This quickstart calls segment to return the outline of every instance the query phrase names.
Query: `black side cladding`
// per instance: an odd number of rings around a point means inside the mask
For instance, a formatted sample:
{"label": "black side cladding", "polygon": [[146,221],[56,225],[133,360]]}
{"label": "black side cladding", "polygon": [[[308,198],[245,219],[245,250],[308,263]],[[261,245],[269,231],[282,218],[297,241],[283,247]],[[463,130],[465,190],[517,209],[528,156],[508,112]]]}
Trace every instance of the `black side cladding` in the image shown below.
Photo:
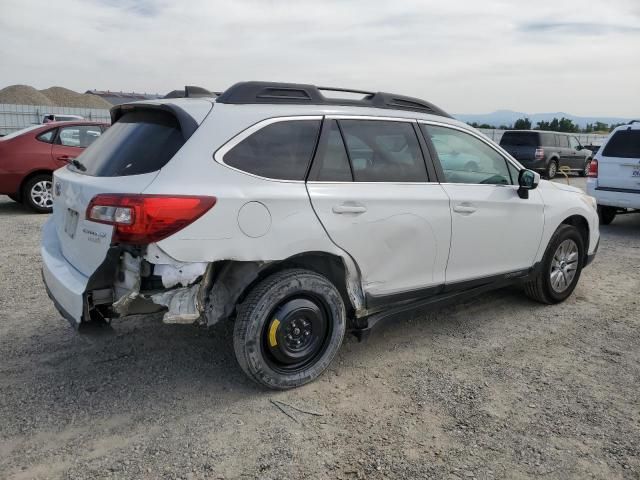
{"label": "black side cladding", "polygon": [[[452,118],[449,114],[433,104],[421,99],[396,94],[381,92],[371,92],[329,87],[320,87],[313,85],[303,84],[252,81],[237,83],[217,97],[216,102],[230,104],[295,104],[355,106],[402,110],[406,110]],[[363,95],[362,99],[350,99],[326,97],[321,91],[349,92]]]}

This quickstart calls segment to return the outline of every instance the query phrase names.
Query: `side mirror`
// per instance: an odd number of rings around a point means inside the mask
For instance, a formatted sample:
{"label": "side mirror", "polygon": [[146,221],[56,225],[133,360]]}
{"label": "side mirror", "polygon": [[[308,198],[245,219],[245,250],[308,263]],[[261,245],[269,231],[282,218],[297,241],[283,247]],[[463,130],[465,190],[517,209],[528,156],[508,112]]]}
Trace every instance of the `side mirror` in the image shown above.
{"label": "side mirror", "polygon": [[520,198],[525,199],[529,199],[529,190],[532,190],[538,187],[540,180],[540,175],[532,170],[524,169],[519,172],[518,180],[519,188],[517,192]]}

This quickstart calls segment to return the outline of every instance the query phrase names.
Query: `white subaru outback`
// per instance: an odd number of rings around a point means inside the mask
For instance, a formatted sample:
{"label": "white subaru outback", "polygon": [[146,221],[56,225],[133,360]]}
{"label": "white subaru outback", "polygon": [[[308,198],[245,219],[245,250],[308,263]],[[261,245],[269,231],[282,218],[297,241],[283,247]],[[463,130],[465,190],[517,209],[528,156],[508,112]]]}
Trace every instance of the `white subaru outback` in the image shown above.
{"label": "white subaru outback", "polygon": [[216,98],[199,88],[185,88],[186,98],[146,101],[113,107],[113,125],[71,165],[54,172],[54,213],[42,230],[43,276],[48,292],[61,314],[75,326],[138,314],[162,312],[164,322],[212,324],[229,319],[235,322],[233,344],[240,367],[255,381],[272,389],[287,389],[313,380],[329,366],[347,331],[363,336],[379,320],[519,282],[530,297],[547,304],[563,302],[574,290],[582,269],[594,258],[600,240],[594,199],[572,187],[540,180],[539,174],[526,170],[498,145],[428,102],[395,94],[363,92],[351,93],[308,85],[249,82],[236,84]]}
{"label": "white subaru outback", "polygon": [[590,164],[587,182],[587,192],[596,198],[601,223],[607,225],[613,221],[617,214],[639,212],[640,208],[640,121],[633,121],[629,124],[620,126],[611,133]]}

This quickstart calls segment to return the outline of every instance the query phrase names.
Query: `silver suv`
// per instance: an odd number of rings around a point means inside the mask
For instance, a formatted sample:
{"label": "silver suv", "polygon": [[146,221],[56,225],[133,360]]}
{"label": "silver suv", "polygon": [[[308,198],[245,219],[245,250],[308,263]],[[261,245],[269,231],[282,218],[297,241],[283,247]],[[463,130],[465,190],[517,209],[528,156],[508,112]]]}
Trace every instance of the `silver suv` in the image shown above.
{"label": "silver suv", "polygon": [[239,365],[254,381],[274,389],[292,388],[313,380],[328,367],[348,330],[362,337],[380,320],[514,283],[522,284],[528,296],[545,303],[560,303],[573,292],[583,267],[594,257],[600,237],[594,199],[569,186],[541,181],[538,174],[522,168],[508,153],[471,128],[426,101],[394,94],[343,91],[306,85],[248,82],[234,85],[216,98],[204,90],[186,87],[186,98],[143,101],[112,108],[113,126],[69,166],[54,172],[54,213],[42,232],[43,280],[60,313],[76,326],[137,314],[163,312],[164,322],[212,325],[225,319],[236,322],[233,341]]}

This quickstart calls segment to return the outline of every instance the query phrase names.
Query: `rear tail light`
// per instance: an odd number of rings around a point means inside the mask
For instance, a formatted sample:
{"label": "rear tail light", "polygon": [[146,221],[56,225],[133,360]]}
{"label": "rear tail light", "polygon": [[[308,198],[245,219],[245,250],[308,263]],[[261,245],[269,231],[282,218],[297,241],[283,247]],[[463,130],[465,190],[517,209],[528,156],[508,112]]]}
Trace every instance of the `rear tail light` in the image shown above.
{"label": "rear tail light", "polygon": [[590,163],[588,173],[588,177],[598,178],[598,162],[596,159],[592,159]]}
{"label": "rear tail light", "polygon": [[535,151],[535,158],[536,160],[540,160],[544,159],[544,149],[539,147]]}
{"label": "rear tail light", "polygon": [[87,220],[114,226],[112,243],[147,244],[159,241],[175,233],[195,221],[215,205],[217,198],[208,196],[180,196],[129,194],[99,194],[92,199],[87,208],[86,215]]}

